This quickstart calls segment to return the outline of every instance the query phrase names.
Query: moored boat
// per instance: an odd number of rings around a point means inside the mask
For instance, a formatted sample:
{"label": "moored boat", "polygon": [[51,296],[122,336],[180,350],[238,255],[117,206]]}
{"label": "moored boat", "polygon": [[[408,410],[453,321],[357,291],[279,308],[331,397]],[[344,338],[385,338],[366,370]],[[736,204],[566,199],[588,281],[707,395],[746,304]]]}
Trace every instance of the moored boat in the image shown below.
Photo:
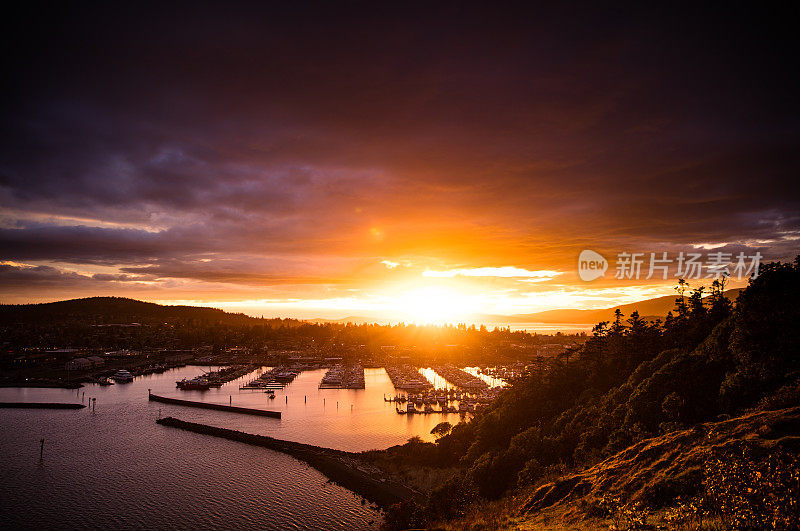
{"label": "moored boat", "polygon": [[210,388],[210,382],[205,378],[199,378],[188,379],[184,379],[176,382],[176,387],[185,390],[206,390]]}
{"label": "moored boat", "polygon": [[119,369],[111,378],[118,383],[127,383],[133,381],[134,377],[129,371],[123,369]]}

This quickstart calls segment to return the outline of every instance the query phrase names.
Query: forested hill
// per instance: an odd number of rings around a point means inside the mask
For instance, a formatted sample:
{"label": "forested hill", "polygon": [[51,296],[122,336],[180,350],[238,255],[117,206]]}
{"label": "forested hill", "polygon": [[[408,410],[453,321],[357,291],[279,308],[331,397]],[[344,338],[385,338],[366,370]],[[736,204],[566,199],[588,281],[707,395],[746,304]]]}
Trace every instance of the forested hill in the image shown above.
{"label": "forested hill", "polygon": [[219,309],[205,307],[160,305],[126,298],[112,297],[92,297],[48,303],[17,305],[0,305],[0,324],[51,324],[77,322],[84,324],[123,324],[138,323],[144,325],[170,323],[186,323],[191,322],[198,325],[223,324],[232,326],[282,323],[286,325],[300,324],[300,321],[289,319],[258,319],[239,313],[229,313]]}

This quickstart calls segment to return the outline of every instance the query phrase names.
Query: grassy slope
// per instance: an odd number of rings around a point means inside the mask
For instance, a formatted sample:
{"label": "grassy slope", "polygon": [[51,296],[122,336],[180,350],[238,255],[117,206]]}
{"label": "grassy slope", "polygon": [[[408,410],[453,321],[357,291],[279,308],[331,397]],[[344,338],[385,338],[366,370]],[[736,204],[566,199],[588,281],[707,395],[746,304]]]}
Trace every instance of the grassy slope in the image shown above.
{"label": "grassy slope", "polygon": [[[611,520],[601,517],[600,502],[603,495],[620,496],[631,502],[661,500],[694,495],[702,482],[704,464],[732,449],[744,446],[763,455],[779,447],[791,453],[800,452],[800,407],[775,411],[759,411],[724,421],[701,424],[691,429],[672,432],[642,441],[587,469],[530,488],[494,502],[487,502],[463,519],[440,523],[434,528],[449,529],[592,529],[610,526]],[[654,523],[658,523],[659,514],[656,510]]]}

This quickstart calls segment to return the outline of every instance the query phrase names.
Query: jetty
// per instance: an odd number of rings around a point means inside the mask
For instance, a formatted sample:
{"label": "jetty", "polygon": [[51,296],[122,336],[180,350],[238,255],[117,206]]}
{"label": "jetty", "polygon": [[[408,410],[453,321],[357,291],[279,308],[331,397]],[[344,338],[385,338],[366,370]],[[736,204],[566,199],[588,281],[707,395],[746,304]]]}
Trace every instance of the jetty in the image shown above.
{"label": "jetty", "polygon": [[47,403],[15,402],[0,402],[0,408],[14,408],[37,409],[81,409],[87,406],[83,404],[71,403]]}
{"label": "jetty", "polygon": [[150,401],[155,401],[163,403],[206,409],[269,417],[281,419],[281,412],[268,410],[250,408],[228,405],[178,399],[160,396],[149,393],[148,397]]}
{"label": "jetty", "polygon": [[260,435],[184,421],[171,417],[156,420],[158,424],[197,433],[236,441],[284,453],[308,464],[322,473],[332,481],[356,493],[383,508],[387,508],[397,503],[411,498],[416,492],[408,487],[394,481],[386,474],[361,458],[360,454],[300,443],[282,440]]}

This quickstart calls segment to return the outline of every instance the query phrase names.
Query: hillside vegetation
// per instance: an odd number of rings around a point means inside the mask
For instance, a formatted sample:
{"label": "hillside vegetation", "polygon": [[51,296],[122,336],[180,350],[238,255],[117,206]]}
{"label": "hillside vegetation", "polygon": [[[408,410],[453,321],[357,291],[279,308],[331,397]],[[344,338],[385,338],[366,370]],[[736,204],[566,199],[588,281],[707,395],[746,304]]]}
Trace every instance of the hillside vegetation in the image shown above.
{"label": "hillside vegetation", "polygon": [[[613,322],[600,322],[587,342],[518,381],[473,421],[461,423],[433,444],[415,440],[374,457],[387,466],[411,463],[427,468],[455,468],[455,475],[430,490],[425,500],[396,507],[386,520],[389,527],[429,526],[462,521],[488,503],[516,510],[529,522],[542,510],[557,508],[562,500],[583,500],[582,515],[588,518],[614,518],[624,506],[630,513],[681,509],[679,498],[698,505],[696,512],[730,529],[792,528],[798,504],[786,502],[799,496],[797,460],[792,458],[798,424],[796,408],[781,414],[745,417],[756,413],[800,406],[800,259],[793,264],[769,263],[740,295],[734,309],[718,281],[711,285],[711,297],[703,298],[705,289],[698,287],[677,298],[675,311],[662,321],[647,322],[634,312],[626,318],[618,311]],[[772,504],[752,505],[753,515],[738,514],[733,477],[751,496],[774,500]],[[748,444],[763,424],[765,433],[785,433],[787,445]],[[738,461],[728,456],[716,472],[710,468],[720,447],[738,452]],[[769,486],[754,480],[762,466],[776,478]],[[569,504],[570,518],[577,518],[578,505]],[[721,489],[714,504],[708,489]],[[627,525],[642,524],[633,515]]]}

